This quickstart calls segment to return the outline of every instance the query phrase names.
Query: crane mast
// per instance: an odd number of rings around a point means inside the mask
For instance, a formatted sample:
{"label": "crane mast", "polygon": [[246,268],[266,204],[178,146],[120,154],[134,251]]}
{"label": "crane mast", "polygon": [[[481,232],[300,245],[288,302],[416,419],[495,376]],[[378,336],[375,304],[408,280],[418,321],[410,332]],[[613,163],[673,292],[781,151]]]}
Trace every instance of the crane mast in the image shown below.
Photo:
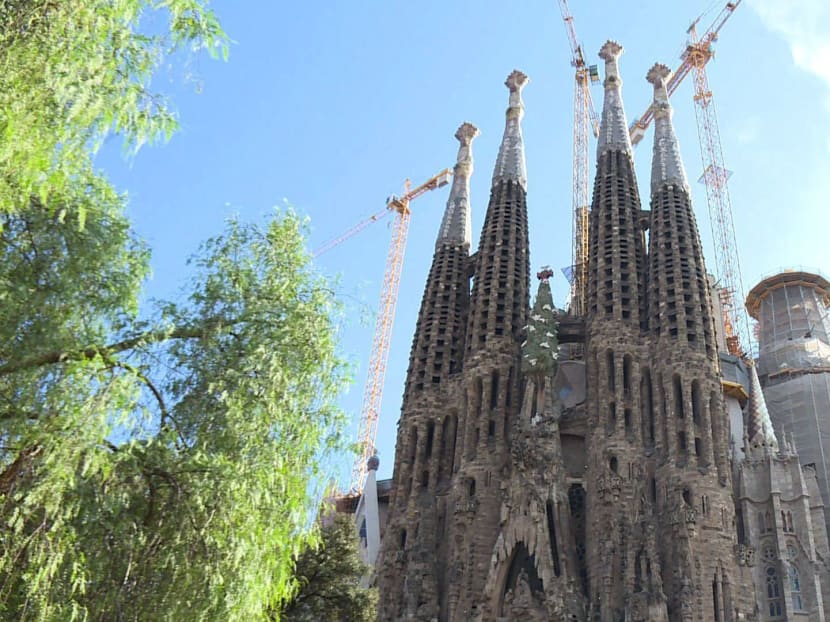
{"label": "crane mast", "polygon": [[746,349],[751,347],[751,337],[748,318],[744,305],[745,298],[736,241],[731,200],[728,187],[729,172],[725,166],[713,94],[709,86],[705,65],[712,55],[711,43],[716,39],[718,29],[741,1],[728,4],[718,27],[697,41],[696,24],[690,27],[691,45],[686,49],[689,61],[693,68],[695,89],[694,100],[703,172],[700,179],[705,185],[723,308],[726,344],[730,355],[743,356]]}
{"label": "crane mast", "polygon": [[[405,193],[400,197],[391,196],[387,203],[386,210],[396,212],[387,258],[374,332],[373,342],[362,406],[358,437],[359,453],[353,467],[349,493],[361,494],[367,473],[367,462],[375,453],[375,440],[386,372],[397,300],[411,214],[409,203],[427,192],[448,185],[453,173],[447,168],[412,190],[409,179],[405,183]],[[340,241],[355,234],[354,228],[340,237]]]}
{"label": "crane mast", "polygon": [[573,225],[573,235],[570,307],[573,313],[579,315],[584,314],[588,271],[588,237],[589,221],[588,217],[590,201],[589,188],[589,155],[588,150],[589,134],[592,130],[594,137],[599,135],[599,121],[590,93],[590,83],[598,81],[597,67],[586,65],[582,48],[577,39],[573,18],[566,0],[559,0],[560,9],[566,29],[571,50],[571,63],[575,70],[574,101],[573,157]]}

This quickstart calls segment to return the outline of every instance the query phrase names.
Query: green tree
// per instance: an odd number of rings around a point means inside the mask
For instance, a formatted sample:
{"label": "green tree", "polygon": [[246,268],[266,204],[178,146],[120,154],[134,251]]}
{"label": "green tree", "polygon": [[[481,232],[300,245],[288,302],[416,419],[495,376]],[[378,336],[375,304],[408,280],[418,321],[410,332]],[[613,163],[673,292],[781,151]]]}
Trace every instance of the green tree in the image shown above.
{"label": "green tree", "polygon": [[193,275],[180,300],[138,309],[149,253],[124,217],[124,198],[91,166],[95,151],[111,133],[122,135],[128,151],[171,134],[177,122],[164,97],[148,86],[163,59],[203,49],[224,54],[227,39],[204,0],[0,0],[0,291],[0,620],[230,620],[263,618],[294,589],[292,558],[315,534],[310,528],[324,478],[320,465],[339,446],[342,418],[333,403],[346,375],[335,349],[332,315],[337,311],[330,288],[312,269],[304,247],[303,223],[291,213],[277,214],[266,227],[230,223],[223,235],[207,241],[193,260]]}
{"label": "green tree", "polygon": [[298,589],[291,599],[285,602],[280,609],[280,615],[273,618],[287,622],[317,622],[321,620],[349,622],[370,622],[375,620],[377,615],[377,589],[363,587],[360,581],[369,574],[369,567],[359,558],[353,516],[336,513],[321,529],[321,542],[316,546],[307,546],[296,559],[296,574]]}
{"label": "green tree", "polygon": [[262,619],[293,588],[292,559],[307,541],[324,478],[319,460],[340,447],[341,416],[333,404],[346,376],[335,349],[332,315],[335,311],[331,289],[311,268],[300,219],[290,213],[277,215],[266,228],[231,222],[224,234],[205,243],[193,262],[195,272],[184,302],[158,304],[152,320],[136,320],[138,287],[146,268],[146,249],[133,237],[116,201],[112,206],[89,205],[83,230],[36,207],[3,216],[0,234],[0,488],[0,618],[28,620],[219,620]]}
{"label": "green tree", "polygon": [[46,208],[65,209],[76,202],[74,214],[83,222],[85,205],[78,195],[106,195],[110,187],[93,170],[91,159],[96,150],[112,132],[124,136],[126,149],[134,149],[147,142],[170,136],[178,124],[164,96],[150,88],[150,81],[163,59],[180,51],[206,50],[212,54],[227,54],[227,41],[218,21],[202,0],[0,0],[0,189],[0,213],[27,209],[33,196]]}

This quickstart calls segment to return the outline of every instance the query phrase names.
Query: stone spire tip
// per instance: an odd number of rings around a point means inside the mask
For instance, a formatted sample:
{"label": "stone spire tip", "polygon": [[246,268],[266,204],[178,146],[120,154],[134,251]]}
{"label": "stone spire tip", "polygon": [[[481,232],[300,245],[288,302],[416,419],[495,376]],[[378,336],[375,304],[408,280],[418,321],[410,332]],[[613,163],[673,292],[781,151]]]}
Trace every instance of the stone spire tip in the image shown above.
{"label": "stone spire tip", "polygon": [[514,69],[506,79],[505,84],[507,86],[511,93],[520,92],[529,81],[528,76],[519,70]]}
{"label": "stone spire tip", "polygon": [[618,59],[624,47],[614,40],[608,40],[599,51],[599,57],[605,60],[604,99],[597,150],[598,155],[608,150],[615,149],[632,154],[632,148],[621,93],[622,82],[619,71]]}
{"label": "stone spire tip", "polygon": [[646,80],[653,85],[654,89],[653,101],[651,107],[654,117],[654,124],[655,130],[652,166],[651,187],[652,193],[656,192],[663,184],[676,184],[682,186],[689,193],[689,186],[678,143],[671,120],[672,112],[667,89],[668,82],[672,72],[668,66],[656,62],[647,73]]}
{"label": "stone spire tip", "polygon": [[646,76],[646,80],[657,88],[664,86],[667,86],[669,79],[672,73],[671,69],[666,65],[661,63],[655,63],[648,72]]}
{"label": "stone spire tip", "polygon": [[498,155],[492,181],[493,185],[506,180],[515,181],[526,191],[527,187],[527,179],[523,141],[521,129],[521,120],[524,114],[524,108],[520,92],[529,81],[528,76],[519,70],[513,70],[507,78],[505,84],[510,91],[508,107],[506,113],[506,127]]}
{"label": "stone spire tip", "polygon": [[455,138],[460,142],[456,163],[454,167],[452,184],[443,219],[436,242],[436,249],[445,244],[455,245],[460,244],[470,246],[471,240],[470,179],[473,169],[472,141],[481,133],[477,127],[469,122],[463,122],[456,131]]}
{"label": "stone spire tip", "polygon": [[607,40],[605,44],[601,48],[599,52],[599,57],[607,62],[613,60],[617,60],[624,50],[622,45],[616,41],[612,40]]}
{"label": "stone spire tip", "polygon": [[455,138],[463,145],[470,145],[473,139],[480,135],[480,131],[476,126],[469,122],[464,122],[459,127],[455,134]]}

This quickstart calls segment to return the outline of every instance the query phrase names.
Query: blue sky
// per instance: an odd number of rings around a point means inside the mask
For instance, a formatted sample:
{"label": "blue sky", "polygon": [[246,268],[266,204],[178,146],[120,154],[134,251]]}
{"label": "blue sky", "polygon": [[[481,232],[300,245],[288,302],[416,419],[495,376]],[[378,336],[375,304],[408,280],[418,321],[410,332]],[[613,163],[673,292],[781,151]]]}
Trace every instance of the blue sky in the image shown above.
{"label": "blue sky", "polygon": [[[472,185],[474,247],[482,223],[507,103],[506,75],[516,67],[531,76],[524,94],[532,271],[546,263],[558,270],[551,287],[557,304],[564,304],[568,287],[559,269],[570,264],[573,77],[567,40],[557,4],[554,0],[373,1],[213,2],[233,43],[227,64],[203,58],[162,68],[154,87],[171,95],[183,127],[168,145],[146,148],[125,162],[115,141],[105,146],[97,162],[129,196],[129,212],[138,231],[152,246],[154,275],[147,285],[148,297],[174,296],[189,275],[186,260],[202,240],[219,232],[228,215],[260,220],[286,201],[311,218],[313,248],[383,207],[387,195],[400,192],[407,176],[416,184],[453,163],[458,145],[452,135],[463,120],[475,123],[483,133],[474,143],[475,169]],[[716,98],[725,162],[733,172],[730,188],[745,291],[769,274],[789,265],[829,269],[827,198],[830,194],[830,9],[824,0],[744,0],[723,30],[707,74]],[[605,39],[615,38],[627,48],[620,62],[628,120],[644,112],[652,97],[644,76],[655,60],[676,68],[690,21],[710,8],[700,22],[705,28],[726,2],[721,0],[658,1],[570,0],[577,31],[591,62]],[[350,317],[341,328],[343,353],[354,364],[356,383],[341,403],[357,424],[390,231],[385,220],[318,259],[319,269],[338,281]],[[391,475],[397,419],[415,320],[447,194],[446,187],[415,201],[378,435],[382,477]],[[689,78],[674,95],[675,123],[693,190],[697,216],[710,269],[714,263],[704,187],[695,182],[702,172]],[[646,206],[652,136],[650,131],[635,152],[639,182]],[[343,458],[342,475],[347,478],[351,460]],[[601,106],[602,88],[592,91]]]}

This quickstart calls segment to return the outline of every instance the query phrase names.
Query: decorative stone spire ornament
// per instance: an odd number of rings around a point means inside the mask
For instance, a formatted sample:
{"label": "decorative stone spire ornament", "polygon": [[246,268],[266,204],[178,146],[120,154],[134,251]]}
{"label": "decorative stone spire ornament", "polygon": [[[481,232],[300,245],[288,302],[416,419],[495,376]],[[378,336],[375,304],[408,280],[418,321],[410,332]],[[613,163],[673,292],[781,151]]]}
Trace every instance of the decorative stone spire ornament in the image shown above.
{"label": "decorative stone spire ornament", "polygon": [[452,186],[436,243],[436,247],[446,243],[471,245],[470,178],[473,170],[472,141],[481,133],[472,123],[466,122],[460,126],[455,134],[456,139],[460,142],[456,163],[454,167],[454,176]]}
{"label": "decorative stone spire ornament", "polygon": [[672,72],[665,64],[657,63],[647,72],[646,80],[654,86],[654,96],[652,108],[654,114],[655,134],[653,153],[651,183],[651,189],[652,195],[662,184],[679,184],[689,193],[689,186],[678,143],[672,123],[672,111],[667,91],[667,84]]}
{"label": "decorative stone spire ornament", "polygon": [[617,149],[632,153],[632,149],[621,92],[622,82],[619,73],[618,60],[623,51],[623,47],[619,43],[609,40],[602,47],[599,52],[599,57],[605,60],[604,103],[598,140],[597,152],[598,156],[608,149]]}
{"label": "decorative stone spire ornament", "polygon": [[503,139],[499,151],[493,175],[492,185],[496,185],[499,181],[511,180],[519,184],[523,190],[527,191],[527,179],[521,123],[524,113],[524,107],[520,92],[529,81],[527,75],[515,69],[508,77],[505,83],[510,92],[508,108],[506,112],[506,124]]}
{"label": "decorative stone spire ornament", "polygon": [[755,366],[750,364],[749,368],[750,376],[750,393],[747,408],[747,436],[750,450],[758,448],[765,448],[769,451],[774,452],[778,450],[778,443],[765,401]]}
{"label": "decorative stone spire ornament", "polygon": [[527,334],[526,340],[522,345],[522,371],[526,374],[535,374],[541,376],[552,376],[557,369],[558,351],[558,340],[557,336],[558,324],[554,316],[555,311],[549,281],[554,272],[547,265],[537,275],[540,281],[537,295],[526,330]]}

